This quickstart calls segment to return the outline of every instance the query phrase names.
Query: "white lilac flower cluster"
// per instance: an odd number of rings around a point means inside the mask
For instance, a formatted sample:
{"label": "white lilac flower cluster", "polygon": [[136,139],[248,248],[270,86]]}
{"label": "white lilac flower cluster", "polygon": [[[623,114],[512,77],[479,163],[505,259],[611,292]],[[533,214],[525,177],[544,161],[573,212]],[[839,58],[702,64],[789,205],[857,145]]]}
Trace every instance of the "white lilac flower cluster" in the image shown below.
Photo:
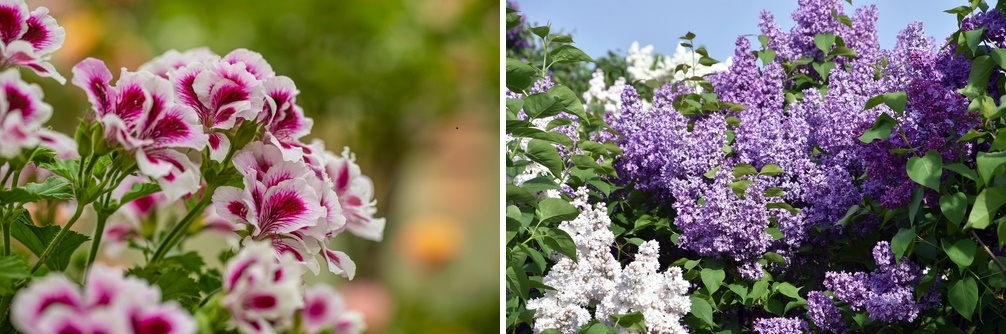
{"label": "white lilac flower cluster", "polygon": [[[623,269],[609,251],[615,236],[609,229],[611,222],[606,209],[602,204],[592,206],[587,200],[587,188],[581,188],[576,191],[572,204],[580,210],[580,215],[574,220],[560,223],[559,228],[567,232],[574,240],[577,250],[577,261],[557,254],[552,255],[556,263],[544,278],[543,283],[556,289],[547,291],[544,296],[527,302],[527,309],[535,311],[534,331],[539,333],[547,329],[554,328],[566,333],[575,332],[592,319],[596,319],[608,325],[614,325],[609,315],[630,313],[636,311],[643,314],[648,330],[653,333],[686,333],[687,329],[680,323],[681,318],[689,312],[691,305],[688,295],[689,283],[683,279],[680,268],[672,267],[661,273],[658,261],[659,245],[654,241],[648,241],[641,245],[634,261]],[[590,305],[597,305],[593,317],[586,308]]]}
{"label": "white lilac flower cluster", "polygon": [[[640,47],[638,42],[633,42],[628,51],[626,59],[628,72],[631,80],[645,82],[650,80],[667,81],[680,81],[687,78],[704,75],[727,70],[733,61],[730,57],[726,61],[709,66],[699,64],[700,56],[679,43],[674,54],[670,57],[659,55],[656,58],[653,54],[653,45],[648,45],[644,47]],[[674,70],[681,64],[689,65],[689,70],[684,72]]]}
{"label": "white lilac flower cluster", "polygon": [[595,70],[589,83],[589,89],[583,93],[583,100],[588,104],[597,103],[602,106],[604,114],[610,114],[616,118],[620,117],[620,108],[622,103],[621,96],[626,84],[626,79],[620,76],[610,87],[606,86],[604,72],[601,68]]}

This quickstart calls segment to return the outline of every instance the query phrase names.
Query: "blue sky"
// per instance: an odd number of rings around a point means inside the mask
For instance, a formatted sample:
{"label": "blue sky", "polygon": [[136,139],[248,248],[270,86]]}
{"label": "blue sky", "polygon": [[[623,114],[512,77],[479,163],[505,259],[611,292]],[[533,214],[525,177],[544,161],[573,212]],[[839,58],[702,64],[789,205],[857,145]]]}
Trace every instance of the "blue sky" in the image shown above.
{"label": "blue sky", "polygon": [[[633,41],[639,41],[641,45],[653,44],[657,53],[673,54],[679,38],[689,30],[697,34],[696,45],[705,45],[713,58],[722,60],[732,55],[736,36],[748,34],[758,34],[759,12],[764,9],[773,13],[780,26],[786,31],[793,25],[789,15],[797,6],[797,0],[703,1],[642,0],[618,1],[584,0],[574,1],[539,0],[517,1],[521,10],[527,16],[528,22],[545,23],[550,20],[554,31],[560,30],[573,35],[575,45],[594,57],[604,55],[609,49],[624,54]],[[882,48],[894,47],[896,34],[912,21],[923,21],[927,34],[940,43],[957,28],[955,15],[942,12],[947,9],[966,4],[966,0],[918,0],[854,1],[854,6],[876,4],[879,12],[878,29]],[[853,7],[845,3],[847,14],[851,15]],[[989,1],[992,6],[996,1]]]}

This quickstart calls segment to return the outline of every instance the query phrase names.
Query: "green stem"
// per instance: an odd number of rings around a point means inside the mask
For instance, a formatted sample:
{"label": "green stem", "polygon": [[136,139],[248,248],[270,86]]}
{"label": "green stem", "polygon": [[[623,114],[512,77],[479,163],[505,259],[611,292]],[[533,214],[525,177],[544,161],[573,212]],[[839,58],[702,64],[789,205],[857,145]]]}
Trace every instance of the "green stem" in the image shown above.
{"label": "green stem", "polygon": [[106,223],[110,215],[99,211],[99,213],[97,217],[97,221],[92,239],[90,251],[87,261],[85,265],[85,272],[87,272],[96,259],[100,248],[100,243],[101,243]]}
{"label": "green stem", "polygon": [[165,239],[160,245],[155,252],[148,263],[149,264],[155,263],[164,258],[168,251],[178,243],[185,231],[186,232],[196,216],[200,215],[203,211],[210,203],[215,186],[208,186],[203,194],[203,198],[174,226]]}
{"label": "green stem", "polygon": [[2,222],[3,236],[3,241],[4,245],[3,254],[5,256],[10,256],[11,252],[10,233],[10,222]]}
{"label": "green stem", "polygon": [[[86,204],[84,203],[78,202],[77,207],[74,214],[50,243],[29,272],[29,279],[35,272],[39,270],[62,240],[69,232],[72,226],[80,217]],[[24,279],[19,286],[22,286],[27,283],[28,279]]]}

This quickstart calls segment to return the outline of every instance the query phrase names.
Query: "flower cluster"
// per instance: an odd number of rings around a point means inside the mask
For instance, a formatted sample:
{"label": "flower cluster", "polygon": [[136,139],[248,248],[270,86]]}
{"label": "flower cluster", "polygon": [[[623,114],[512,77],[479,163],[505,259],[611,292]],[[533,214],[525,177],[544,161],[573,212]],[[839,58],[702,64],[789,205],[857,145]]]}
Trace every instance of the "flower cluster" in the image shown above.
{"label": "flower cluster", "polygon": [[30,84],[22,80],[17,69],[8,69],[0,73],[0,87],[2,91],[0,97],[0,161],[14,158],[22,154],[24,150],[33,149],[41,145],[53,149],[59,158],[66,159],[73,158],[77,155],[75,142],[70,138],[64,135],[43,127],[44,123],[48,121],[52,115],[52,107],[42,100],[43,92],[37,84]]}
{"label": "flower cluster", "polygon": [[13,66],[21,66],[26,67],[43,77],[51,77],[62,84],[66,81],[55,69],[49,61],[52,53],[61,47],[64,42],[66,35],[65,31],[49,13],[48,7],[39,7],[29,12],[27,5],[23,0],[8,0],[0,3],[0,48],[0,67],[5,68]]}
{"label": "flower cluster", "polygon": [[[687,78],[698,76],[702,76],[713,73],[723,71],[731,64],[732,60],[728,58],[725,62],[708,66],[699,64],[699,55],[679,43],[676,48],[675,53],[669,57],[661,55],[653,56],[653,45],[640,47],[638,42],[633,42],[628,50],[626,61],[628,67],[627,71],[631,80],[645,82],[650,80],[669,81],[680,81]],[[680,65],[688,65],[688,70],[683,72],[676,69]]]}
{"label": "flower cluster", "polygon": [[152,333],[184,334],[196,332],[196,321],[175,301],[161,302],[161,292],[159,288],[150,286],[146,281],[135,277],[126,277],[118,270],[98,265],[92,268],[88,274],[83,292],[75,284],[61,274],[54,273],[35,281],[14,297],[11,312],[11,320],[17,329],[26,333]]}
{"label": "flower cluster", "polygon": [[272,246],[268,242],[248,241],[240,252],[228,262],[223,278],[223,297],[220,304],[232,315],[231,322],[243,332],[254,333],[270,333],[293,328],[296,317],[300,316],[302,329],[311,334],[320,333],[359,333],[366,329],[361,314],[346,310],[340,294],[327,285],[314,285],[305,290],[301,276],[303,269],[289,253],[277,260]]}
{"label": "flower cluster", "polygon": [[[844,233],[834,224],[867,194],[889,208],[906,204],[913,183],[904,171],[908,157],[896,149],[911,149],[920,154],[934,148],[949,161],[968,154],[969,146],[950,147],[945,138],[955,138],[975,126],[978,116],[966,113],[967,102],[956,90],[962,86],[955,67],[935,66],[952,58],[953,52],[937,51],[926,38],[919,24],[913,24],[899,35],[899,42],[893,50],[881,50],[876,35],[876,6],[859,7],[851,17],[851,27],[838,21],[844,10],[839,0],[804,0],[793,14],[796,24],[789,33],[780,30],[770,13],[762,13],[762,33],[768,37],[767,48],[776,52],[775,60],[760,67],[747,38],[739,37],[729,70],[707,76],[720,100],[743,104],[743,112],[724,111],[685,118],[674,109],[672,102],[690,89],[668,84],[654,95],[652,111],[637,107],[644,103],[628,87],[622,95],[622,118],[608,120],[624,135],[618,142],[625,154],[616,164],[620,174],[658,199],[673,199],[677,215],[675,222],[683,231],[680,246],[706,256],[729,257],[742,264],[747,277],[756,278],[762,275],[753,262],[766,251],[785,253],[813,240],[811,230],[817,229],[831,235]],[[842,38],[846,46],[857,51],[857,57],[835,57],[837,66],[820,79],[828,81],[827,93],[812,88],[801,92],[802,96],[787,103],[785,88],[794,86],[793,75],[819,76],[803,67],[788,74],[784,64],[801,58],[822,59],[824,55],[813,42],[815,34],[832,33]],[[896,132],[889,137],[864,146],[857,138],[884,112],[898,120],[908,144]],[[876,95],[899,90],[907,91],[908,105],[901,115],[882,105],[863,111],[868,100]],[[732,171],[743,164],[759,170],[770,164],[780,167],[783,172],[775,176],[734,176],[713,171]],[[767,209],[766,205],[783,201],[796,209],[792,214],[776,209]],[[761,198],[752,191],[781,190],[781,197]],[[747,183],[743,196],[735,196],[728,191],[739,182]],[[773,241],[764,229],[779,228],[784,238]],[[737,221],[746,222],[741,232],[731,233]],[[877,73],[881,57],[891,63]],[[864,182],[853,181],[865,172],[869,177]]]}
{"label": "flower cluster", "polygon": [[806,322],[797,318],[789,318],[779,317],[777,318],[764,318],[756,319],[754,323],[754,331],[760,334],[800,334],[810,332]]}
{"label": "flower cluster", "polygon": [[583,100],[588,103],[597,103],[602,106],[602,110],[605,115],[611,114],[614,117],[620,117],[621,96],[626,86],[626,81],[624,77],[620,77],[616,82],[609,87],[606,87],[604,72],[601,68],[595,70],[589,83],[589,90],[583,93]]}
{"label": "flower cluster", "polygon": [[[906,257],[896,262],[888,242],[882,240],[873,249],[873,256],[878,268],[870,273],[827,272],[824,285],[832,291],[837,299],[848,304],[851,309],[858,311],[865,309],[871,319],[887,322],[906,321],[913,322],[921,311],[939,306],[940,296],[935,283],[918,301],[915,297],[915,290],[924,276],[924,271]],[[814,314],[823,314],[834,313],[834,305],[829,303],[820,295],[813,305],[808,304],[813,321],[823,329],[835,328],[835,324],[824,320]]]}
{"label": "flower cluster", "polygon": [[[539,333],[552,327],[565,332],[574,332],[594,318],[611,326],[612,322],[609,316],[637,311],[642,313],[651,332],[658,333],[686,333],[686,329],[680,322],[681,318],[689,312],[691,305],[687,295],[689,283],[683,279],[681,269],[673,266],[661,274],[658,259],[659,246],[654,240],[642,244],[635,260],[624,269],[609,251],[615,237],[608,228],[611,223],[605,207],[601,204],[592,206],[587,201],[587,188],[579,188],[572,204],[582,212],[576,219],[560,223],[559,228],[567,232],[574,240],[577,250],[577,261],[560,255],[554,255],[556,263],[542,281],[557,290],[545,292],[545,296],[527,301],[527,309],[536,311],[534,330]],[[586,307],[593,304],[597,306],[593,317]]]}

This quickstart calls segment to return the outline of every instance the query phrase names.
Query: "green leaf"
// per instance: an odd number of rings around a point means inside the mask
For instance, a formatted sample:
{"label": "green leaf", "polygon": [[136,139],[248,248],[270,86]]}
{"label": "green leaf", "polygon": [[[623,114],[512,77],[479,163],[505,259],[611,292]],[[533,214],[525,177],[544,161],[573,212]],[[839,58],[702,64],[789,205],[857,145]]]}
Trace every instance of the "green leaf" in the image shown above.
{"label": "green leaf", "polygon": [[539,139],[531,139],[528,143],[526,153],[529,158],[545,167],[557,178],[561,177],[563,168],[563,163],[556,148],[550,142]]}
{"label": "green leaf", "polygon": [[800,288],[798,288],[787,282],[782,282],[776,287],[776,291],[784,295],[792,298],[798,300],[802,299],[799,293]]}
{"label": "green leaf", "polygon": [[968,204],[966,195],[962,192],[957,192],[956,194],[950,195],[942,195],[939,201],[940,207],[944,217],[956,226],[959,226],[965,216]]}
{"label": "green leaf", "polygon": [[539,176],[526,181],[520,187],[529,192],[538,192],[547,190],[551,190],[560,189],[560,187],[555,181],[550,178],[542,176]]}
{"label": "green leaf", "polygon": [[889,107],[896,113],[903,114],[905,108],[907,104],[907,95],[905,91],[901,91],[897,92],[888,93],[884,94],[884,103]]}
{"label": "green leaf", "polygon": [[738,284],[732,284],[728,285],[728,287],[731,291],[738,295],[739,299],[744,300],[746,299],[747,295],[747,289],[745,286]]}
{"label": "green leaf", "polygon": [[972,277],[967,276],[953,284],[948,291],[948,298],[952,307],[966,319],[970,319],[978,303],[978,291],[976,282]]}
{"label": "green leaf", "polygon": [[880,114],[870,129],[865,130],[863,134],[859,138],[860,141],[864,143],[869,143],[878,139],[887,139],[890,135],[894,127],[897,123],[897,121],[887,114]]}
{"label": "green leaf", "polygon": [[991,184],[992,177],[997,174],[996,171],[1004,164],[1006,164],[1006,152],[994,152],[996,153],[978,152],[976,159],[978,172],[985,184]]}
{"label": "green leaf", "polygon": [[988,85],[990,76],[994,68],[996,67],[993,60],[987,55],[982,55],[977,57],[972,61],[968,79],[968,84],[967,86],[975,88],[983,92]]}
{"label": "green leaf", "polygon": [[524,92],[531,86],[534,81],[534,77],[537,73],[537,69],[536,69],[525,62],[511,58],[506,58],[506,87],[514,92]]}
{"label": "green leaf", "polygon": [[567,35],[551,34],[548,37],[550,41],[560,43],[572,43],[574,42],[571,36]]}
{"label": "green leaf", "polygon": [[40,165],[43,169],[49,170],[55,174],[55,175],[60,176],[67,180],[71,180],[75,179],[78,171],[78,160],[56,160],[49,163],[44,163]]}
{"label": "green leaf", "polygon": [[983,34],[986,28],[983,27],[981,28],[967,31],[963,32],[964,38],[966,42],[966,45],[973,55],[977,50],[979,45],[983,39]]}
{"label": "green leaf", "polygon": [[1006,49],[995,49],[990,52],[990,56],[993,61],[1002,69],[1006,69]]}
{"label": "green leaf", "polygon": [[701,279],[710,294],[715,293],[722,284],[725,277],[725,272],[721,269],[703,268],[700,273]]}
{"label": "green leaf", "polygon": [[160,186],[154,182],[148,183],[134,183],[131,187],[129,191],[124,194],[119,202],[120,206],[137,199],[160,192],[161,190]]}
{"label": "green leaf", "polygon": [[786,210],[795,215],[799,213],[800,209],[795,208],[790,205],[790,204],[783,202],[777,202],[773,203],[768,203],[765,208],[772,209],[782,209]]}
{"label": "green leaf", "polygon": [[197,252],[192,251],[164,258],[164,263],[177,266],[189,272],[199,272],[204,265],[205,264],[201,256]]}
{"label": "green leaf", "polygon": [[562,45],[550,51],[549,58],[555,63],[565,63],[588,62],[595,62],[592,58],[581,50],[570,45]]}
{"label": "green leaf", "polygon": [[737,196],[743,197],[747,189],[754,181],[748,180],[740,180],[730,183],[730,187]]}
{"label": "green leaf", "polygon": [[977,248],[975,242],[970,239],[960,239],[954,243],[949,245],[945,241],[943,244],[943,249],[951,260],[958,265],[960,269],[970,266],[974,259],[975,252]]}
{"label": "green leaf", "polygon": [[942,159],[939,153],[933,150],[929,150],[923,157],[911,157],[907,163],[907,172],[909,177],[916,182],[929,188],[939,191],[940,181],[943,165]]}
{"label": "green leaf", "polygon": [[73,198],[74,194],[70,184],[58,177],[53,176],[40,183],[29,183],[22,187],[17,187],[8,191],[0,192],[0,203],[23,203],[36,202],[42,200],[68,200]]}
{"label": "green leaf", "polygon": [[703,321],[707,324],[711,326],[715,326],[712,317],[712,308],[708,302],[704,299],[696,296],[690,296],[691,306],[690,313],[694,315],[699,319]]}
{"label": "green leaf", "polygon": [[763,258],[767,261],[771,263],[781,264],[785,264],[786,262],[785,258],[781,255],[777,253],[773,252],[765,252],[767,253],[763,254]]}
{"label": "green leaf", "polygon": [[898,261],[905,255],[907,251],[912,245],[916,236],[916,232],[914,227],[910,228],[902,228],[892,239],[890,243],[892,251],[895,257],[896,261]]}
{"label": "green leaf", "polygon": [[559,221],[567,221],[575,219],[580,213],[577,208],[562,199],[552,198],[546,198],[539,202],[537,214],[542,224],[546,224]]}
{"label": "green leaf", "polygon": [[547,246],[560,253],[566,256],[575,262],[577,262],[577,251],[575,243],[568,233],[561,229],[557,228],[550,228],[544,236],[544,242]]}
{"label": "green leaf", "polygon": [[[55,225],[41,226],[34,225],[30,220],[26,221],[22,219],[20,223],[15,222],[10,225],[12,237],[19,241],[33,253],[37,256],[41,255],[59,232],[61,227]],[[74,231],[67,231],[66,235],[54,249],[45,263],[46,267],[53,271],[63,271],[67,266],[74,251],[84,242],[90,239],[86,236]]]}
{"label": "green leaf", "polygon": [[770,49],[765,49],[767,50],[759,51],[758,54],[758,59],[762,61],[762,66],[766,66],[774,61],[777,55],[775,51]]}
{"label": "green leaf", "polygon": [[635,330],[643,332],[646,332],[645,320],[643,314],[637,311],[631,313],[625,314],[616,314],[610,315],[611,319],[615,321],[617,325],[628,330]]}
{"label": "green leaf", "polygon": [[761,175],[774,176],[784,173],[783,169],[778,165],[777,164],[769,163],[770,164],[765,164],[762,168],[760,172]]}
{"label": "green leaf", "polygon": [[14,286],[16,282],[29,276],[29,264],[21,257],[13,254],[12,256],[0,257],[0,295],[7,295],[15,292]]}
{"label": "green leaf", "polygon": [[506,24],[507,30],[511,30],[515,28],[521,24],[521,16],[517,14],[514,12],[509,12],[509,10],[506,14]]}
{"label": "green leaf", "polygon": [[742,176],[751,175],[757,174],[755,167],[749,164],[739,164],[733,167],[732,173],[735,178],[741,178]]}
{"label": "green leaf", "polygon": [[828,34],[817,34],[814,38],[814,43],[817,48],[823,52],[826,57],[831,50],[835,42],[835,34]]}
{"label": "green leaf", "polygon": [[552,96],[558,106],[563,110],[578,116],[582,120],[586,120],[587,118],[586,112],[580,99],[569,87],[561,85],[557,85],[548,90],[548,95]]}
{"label": "green leaf", "polygon": [[783,197],[785,194],[783,190],[778,187],[775,187],[771,188],[765,189],[764,196],[769,197]]}
{"label": "green leaf", "polygon": [[520,202],[525,203],[533,207],[537,207],[538,203],[535,197],[531,193],[524,189],[520,187],[510,184],[506,184],[506,202]]}
{"label": "green leaf", "polygon": [[975,171],[971,169],[965,165],[961,163],[952,163],[954,164],[944,165],[944,168],[955,172],[964,177],[969,179],[973,181],[978,181],[978,176]]}
{"label": "green leaf", "polygon": [[521,243],[517,243],[518,248],[520,248],[521,252],[527,254],[538,267],[540,270],[544,271],[547,267],[547,263],[543,255],[537,250],[526,245]]}
{"label": "green leaf", "polygon": [[965,228],[983,229],[990,225],[992,219],[998,211],[1001,206],[1006,203],[1006,187],[991,187],[983,190],[976,198],[967,222]]}
{"label": "green leaf", "polygon": [[549,34],[550,30],[550,27],[546,25],[546,26],[529,27],[529,30],[536,35],[541,38],[545,38]]}
{"label": "green leaf", "polygon": [[160,287],[162,300],[174,300],[178,301],[187,309],[193,309],[199,301],[200,292],[197,282],[189,277],[189,273],[180,268],[172,267],[171,269],[157,268],[145,268],[135,267],[125,273],[145,280],[152,285]]}

